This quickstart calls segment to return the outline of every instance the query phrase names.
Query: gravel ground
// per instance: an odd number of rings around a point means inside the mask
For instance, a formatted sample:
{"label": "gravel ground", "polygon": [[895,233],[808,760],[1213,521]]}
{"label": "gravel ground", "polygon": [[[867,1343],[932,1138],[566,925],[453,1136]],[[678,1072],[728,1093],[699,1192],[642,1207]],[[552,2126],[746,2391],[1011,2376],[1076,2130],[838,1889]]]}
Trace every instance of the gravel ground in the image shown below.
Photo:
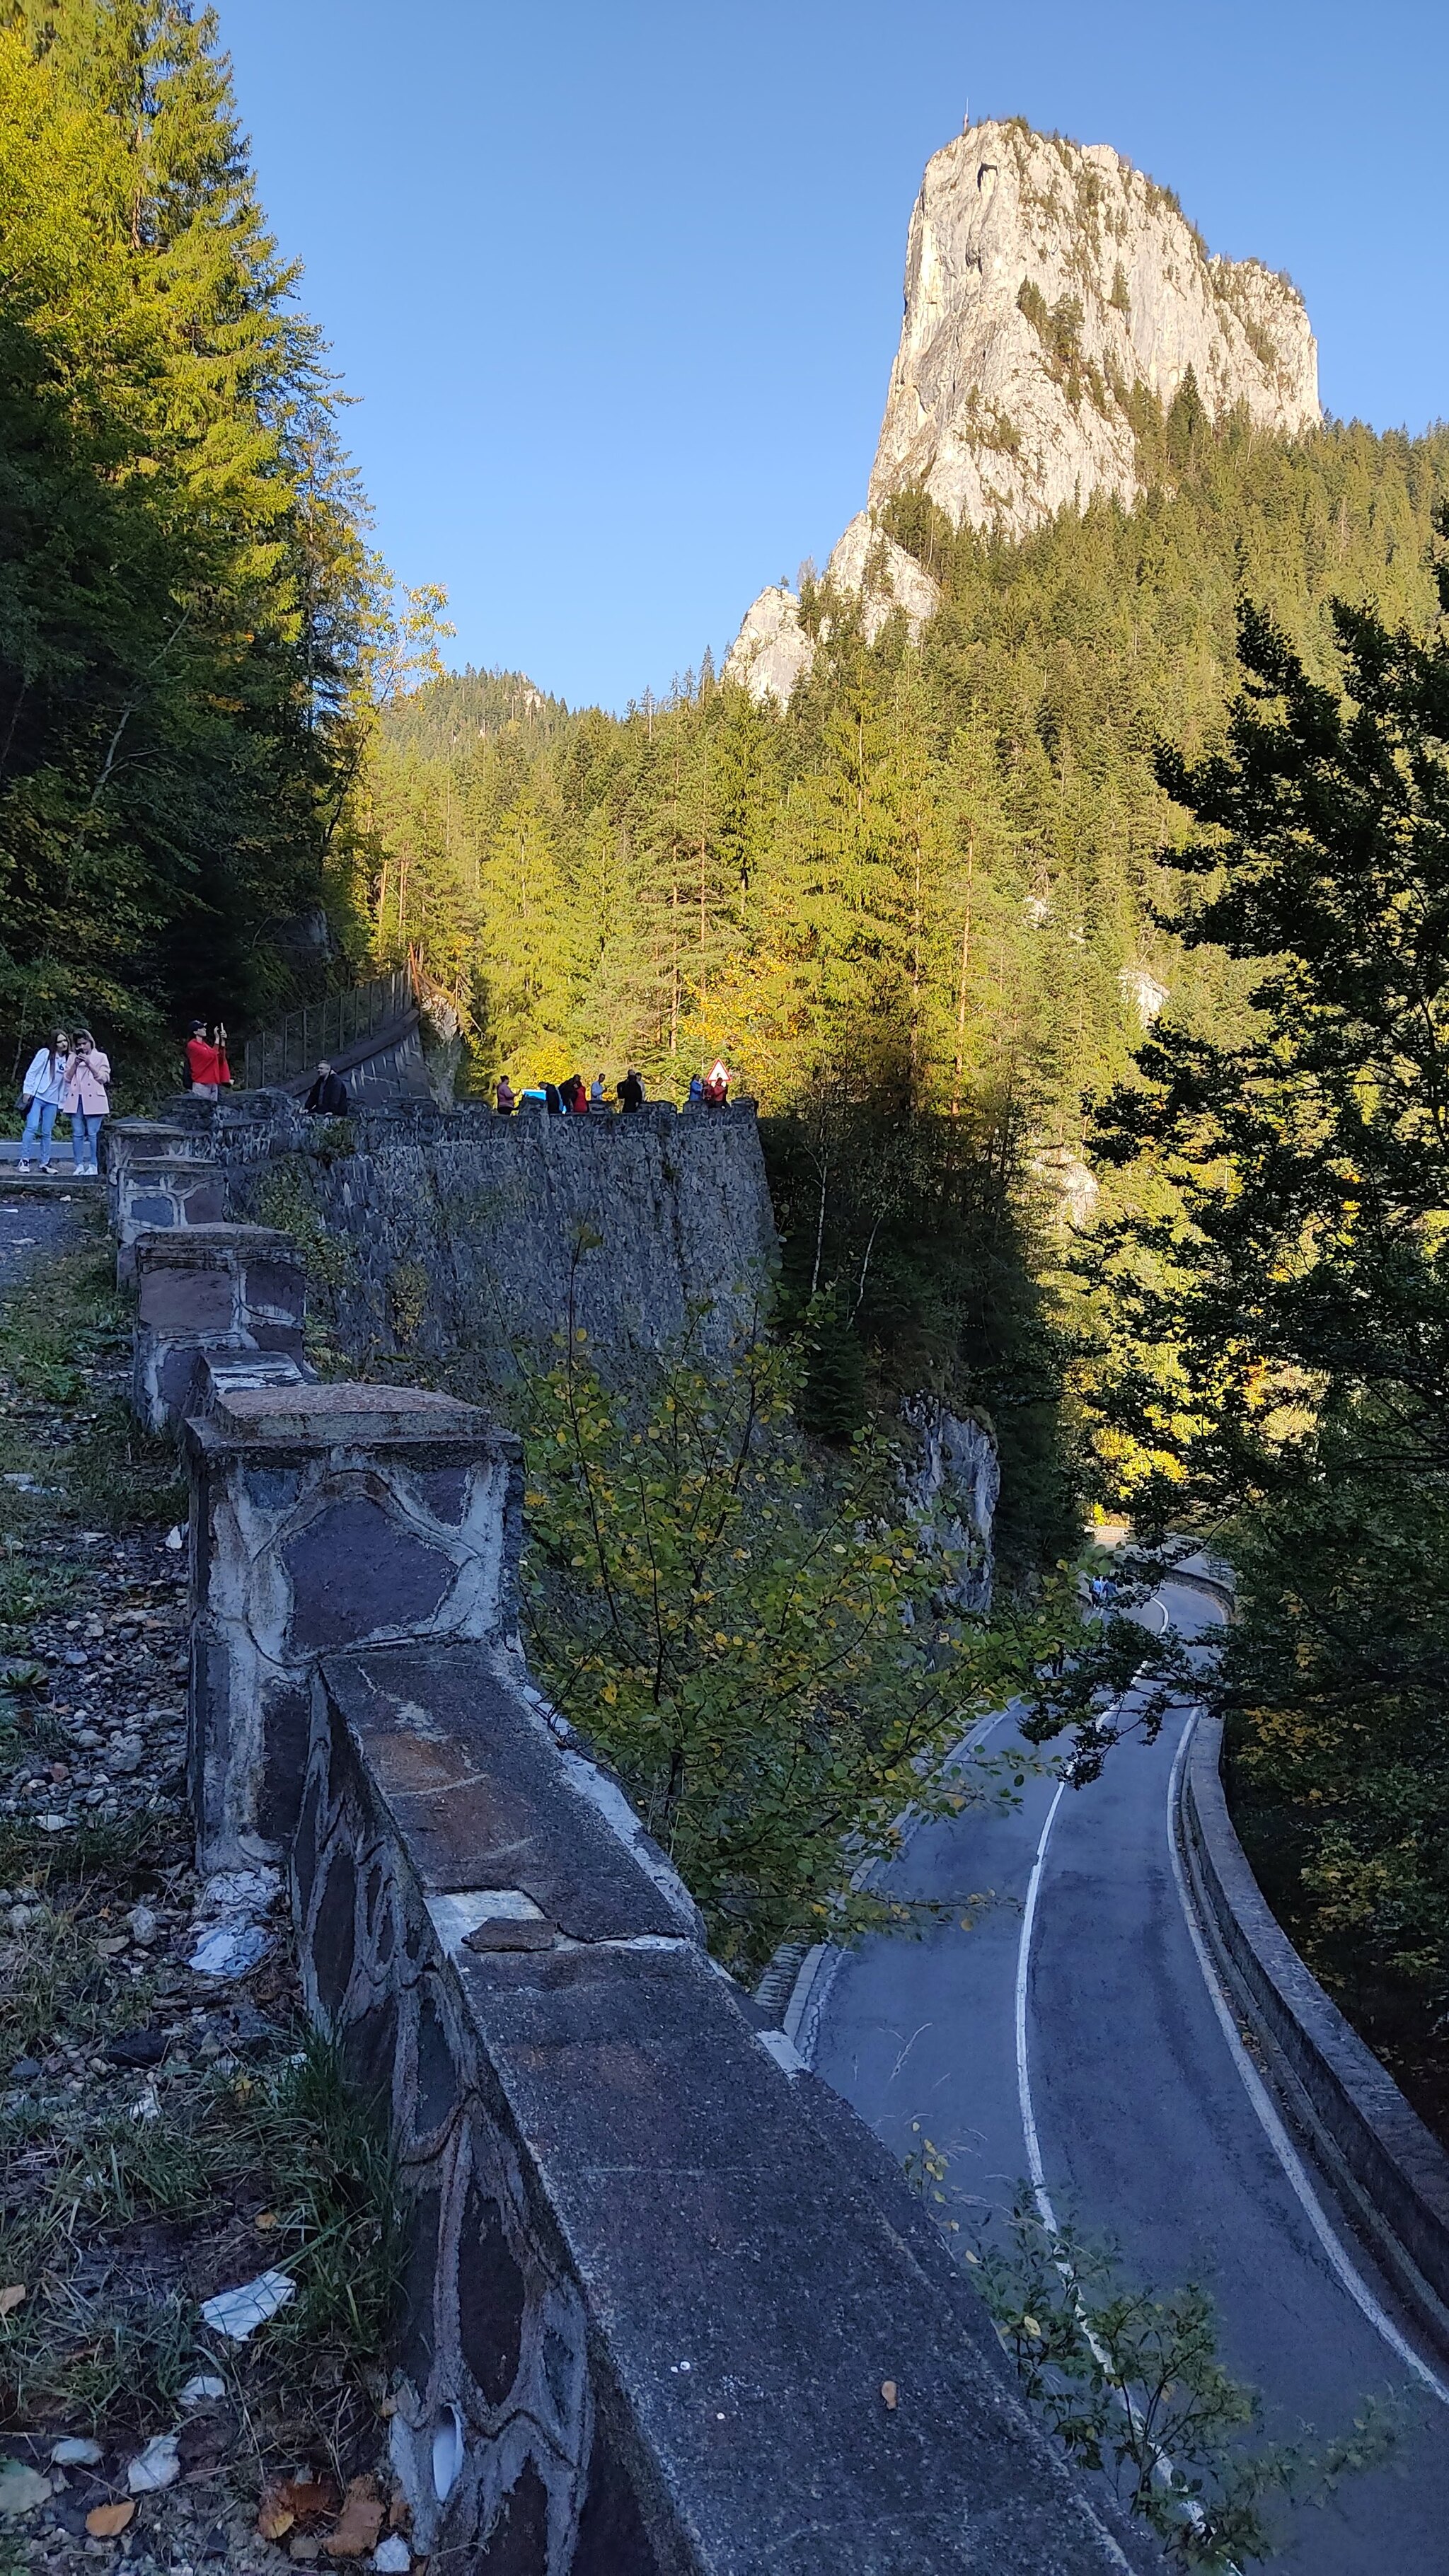
{"label": "gravel ground", "polygon": [[[0,2572],[118,2567],[184,2576],[219,2565],[246,2572],[333,2560],[415,2569],[386,2470],[387,2377],[378,2365],[357,2366],[334,2334],[276,2367],[277,2329],[234,2343],[205,2328],[199,2303],[289,2260],[307,2225],[276,2195],[295,2186],[268,2171],[255,2107],[285,2087],[305,2039],[278,1883],[256,1885],[230,1914],[196,1877],[184,1803],[187,1575],[179,1530],[76,1527],[66,1491],[67,1456],[125,1377],[114,1329],[81,1364],[68,1401],[46,1403],[12,1378],[2,1390],[9,1532],[0,1557],[0,1981],[11,2038],[0,2050],[0,2150],[5,2170],[0,2305],[4,2430],[0,2437]],[[95,1219],[66,1199],[8,1203],[0,1186],[0,1300],[48,1261],[86,1248]],[[212,1974],[191,1964],[209,1931],[251,1925],[250,1958],[211,1943]],[[100,2368],[116,2318],[149,2357],[144,2366]],[[252,2122],[262,2143],[257,2169],[225,2153],[225,2131]],[[193,2141],[203,2200],[177,2180],[177,2140]]]}

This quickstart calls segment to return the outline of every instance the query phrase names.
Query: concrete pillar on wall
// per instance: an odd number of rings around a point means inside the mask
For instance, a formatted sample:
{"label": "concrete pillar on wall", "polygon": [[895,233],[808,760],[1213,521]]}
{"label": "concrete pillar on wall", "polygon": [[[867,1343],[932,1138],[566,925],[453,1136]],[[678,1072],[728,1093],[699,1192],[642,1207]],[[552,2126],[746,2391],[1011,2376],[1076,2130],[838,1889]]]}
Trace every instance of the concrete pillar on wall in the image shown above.
{"label": "concrete pillar on wall", "polygon": [[305,1308],[305,1267],[290,1235],[260,1226],[209,1224],[142,1232],[130,1247],[139,1297],[133,1348],[132,1402],[139,1419],[155,1434],[177,1427],[196,1399],[200,1373],[208,1357],[226,1354],[272,1354],[285,1357],[300,1374]]}
{"label": "concrete pillar on wall", "polygon": [[117,1219],[119,1189],[124,1175],[136,1160],[151,1161],[204,1156],[204,1148],[196,1130],[176,1120],[166,1121],[137,1118],[104,1120],[101,1131],[100,1159],[105,1185],[108,1215],[114,1229]]}
{"label": "concrete pillar on wall", "polygon": [[209,1157],[172,1151],[156,1155],[133,1155],[125,1160],[117,1171],[112,1220],[118,1243],[117,1281],[124,1285],[136,1276],[135,1245],[141,1233],[224,1223],[228,1212],[226,1175]]}
{"label": "concrete pillar on wall", "polygon": [[306,1761],[312,1678],[319,1658],[407,1640],[481,1644],[509,1672],[517,1655],[515,1591],[521,1500],[520,1445],[476,1410],[436,1394],[360,1384],[227,1385],[227,1366],[208,1381],[203,1407],[185,1425],[191,1488],[192,1617],[189,1772],[202,1867],[214,1869],[282,1855],[295,1825]]}

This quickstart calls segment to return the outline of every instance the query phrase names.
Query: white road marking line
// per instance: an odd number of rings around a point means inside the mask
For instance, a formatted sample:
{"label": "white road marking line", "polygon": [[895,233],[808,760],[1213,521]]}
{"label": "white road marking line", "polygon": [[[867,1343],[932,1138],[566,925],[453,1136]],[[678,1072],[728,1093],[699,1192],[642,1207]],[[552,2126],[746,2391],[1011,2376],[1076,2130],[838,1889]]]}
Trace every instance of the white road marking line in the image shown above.
{"label": "white road marking line", "polygon": [[1180,1779],[1198,1715],[1195,1710],[1185,1725],[1172,1768],[1168,1798],[1168,1850],[1179,1901],[1207,1991],[1250,2102],[1288,2180],[1324,2250],[1336,2278],[1370,2324],[1402,2362],[1408,2366],[1442,2404],[1449,2406],[1449,2389],[1404,2338],[1352,2265],[1329,2221],[1303,2163],[1291,2141],[1243,2042],[1200,1926],[1178,1846],[1176,1828]]}
{"label": "white road marking line", "polygon": [[[1061,1778],[1041,1831],[1027,1890],[1018,1947],[1015,1987],[1015,2050],[1019,2107],[1031,2186],[1043,2224],[1053,2236],[1060,2233],[1047,2187],[1031,2092],[1028,2047],[1028,1995],[1031,1948],[1042,1875],[1051,1833],[1069,1779]],[[1108,1714],[1118,1714],[1138,1679],[1112,1706]],[[1143,1608],[1154,1606],[1151,1599]]]}
{"label": "white road marking line", "polygon": [[1018,1948],[1015,1988],[1015,2048],[1019,2105],[1027,2159],[1028,2175],[1042,2221],[1052,2235],[1059,2233],[1053,2207],[1045,2185],[1045,2175],[1031,2093],[1028,2057],[1027,2019],[1030,1954],[1042,1874],[1052,1828],[1068,1783],[1061,1779],[1044,1822],[1028,1884]]}

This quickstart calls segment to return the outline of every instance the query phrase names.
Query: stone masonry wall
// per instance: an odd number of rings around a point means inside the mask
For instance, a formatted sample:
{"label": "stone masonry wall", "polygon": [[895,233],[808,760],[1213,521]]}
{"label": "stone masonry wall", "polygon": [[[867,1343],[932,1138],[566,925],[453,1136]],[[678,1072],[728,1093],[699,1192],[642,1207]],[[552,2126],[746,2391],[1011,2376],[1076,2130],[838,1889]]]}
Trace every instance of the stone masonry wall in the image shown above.
{"label": "stone masonry wall", "polygon": [[513,1345],[546,1350],[566,1322],[573,1290],[577,1321],[613,1366],[682,1332],[698,1306],[701,1348],[720,1351],[767,1282],[777,1242],[753,1108],[744,1102],[724,1112],[676,1113],[660,1104],[633,1115],[554,1119],[527,1111],[505,1120],[484,1109],[437,1110],[422,1103],[340,1121],[278,1124],[265,1159],[258,1150],[259,1133],[218,1135],[233,1217],[291,1227],[303,1242],[340,1347],[352,1357],[412,1350],[439,1357],[470,1349],[507,1375]]}

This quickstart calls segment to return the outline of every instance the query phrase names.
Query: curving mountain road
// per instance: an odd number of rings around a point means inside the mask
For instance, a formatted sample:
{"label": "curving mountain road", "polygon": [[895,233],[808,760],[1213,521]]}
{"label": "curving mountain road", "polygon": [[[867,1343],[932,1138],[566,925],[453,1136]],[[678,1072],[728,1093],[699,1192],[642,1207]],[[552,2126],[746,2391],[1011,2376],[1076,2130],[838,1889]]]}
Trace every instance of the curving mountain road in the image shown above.
{"label": "curving mountain road", "polygon": [[[950,2183],[984,2215],[1008,2207],[1021,2180],[1035,2181],[1055,2209],[1117,2239],[1128,2271],[1164,2290],[1195,2278],[1215,2296],[1225,2363],[1261,2390],[1270,2434],[1345,2430],[1366,2393],[1397,2391],[1409,2417],[1394,2465],[1351,2480],[1324,2506],[1286,2515],[1281,2566],[1304,2576],[1449,2576],[1449,2375],[1421,2353],[1390,2292],[1296,2160],[1213,1987],[1182,1894],[1168,1827],[1173,1768],[1189,1719],[1174,1713],[1155,1745],[1121,1744],[1098,1781],[1080,1792],[1029,1778],[1017,1810],[922,1826],[881,1883],[902,1895],[961,1901],[990,1888],[1003,1901],[977,1914],[975,1929],[932,1928],[920,1942],[880,1936],[842,1957],[831,1952],[790,2015],[797,2047],[900,2156],[912,2148],[914,2120],[950,2158]],[[1194,1637],[1222,1615],[1203,1594],[1169,1582],[1146,1608]],[[995,1752],[1015,1743],[1009,1711],[977,1731]]]}

